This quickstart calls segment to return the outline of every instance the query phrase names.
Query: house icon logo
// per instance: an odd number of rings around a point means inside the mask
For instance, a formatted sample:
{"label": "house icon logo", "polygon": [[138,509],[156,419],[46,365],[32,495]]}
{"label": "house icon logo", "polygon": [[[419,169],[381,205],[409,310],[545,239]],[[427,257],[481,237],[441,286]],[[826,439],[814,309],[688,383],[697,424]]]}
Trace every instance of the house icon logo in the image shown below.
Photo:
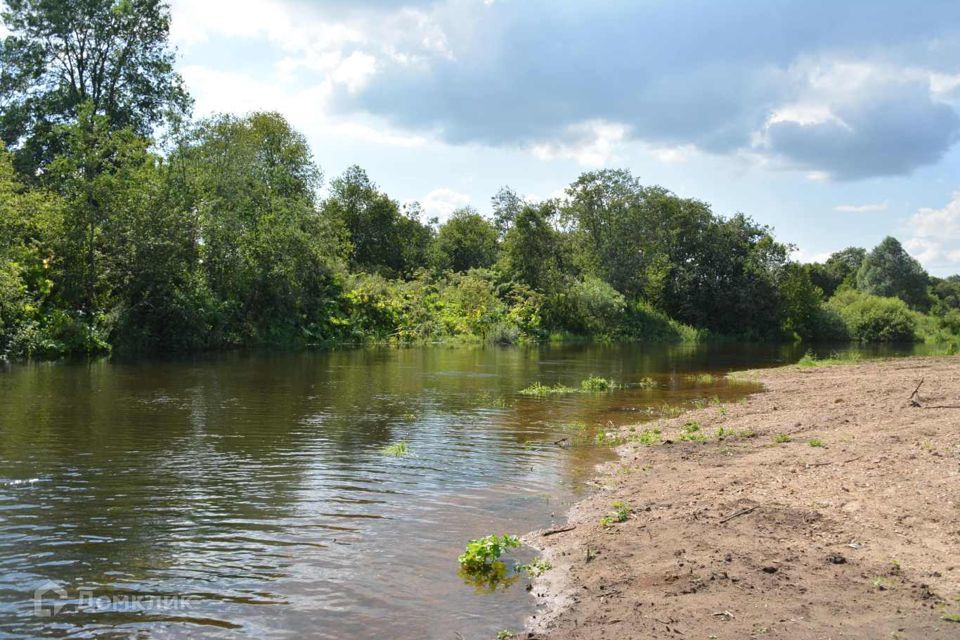
{"label": "house icon logo", "polygon": [[68,601],[69,595],[66,589],[54,582],[48,581],[36,589],[34,593],[34,615],[40,617],[52,617],[58,614]]}

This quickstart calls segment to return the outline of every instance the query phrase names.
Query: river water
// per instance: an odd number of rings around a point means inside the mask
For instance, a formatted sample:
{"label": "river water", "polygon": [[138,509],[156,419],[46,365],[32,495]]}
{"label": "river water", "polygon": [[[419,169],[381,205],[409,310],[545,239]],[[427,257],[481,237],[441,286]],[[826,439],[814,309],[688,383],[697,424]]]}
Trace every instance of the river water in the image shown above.
{"label": "river water", "polygon": [[[382,349],[274,355],[234,354],[173,361],[13,364],[0,371],[0,637],[450,639],[494,638],[500,629],[519,629],[536,607],[523,577],[493,589],[468,583],[458,575],[456,558],[470,538],[495,533],[519,533],[561,522],[566,509],[589,489],[596,464],[613,456],[593,436],[607,426],[634,423],[657,415],[665,404],[682,405],[717,396],[722,402],[742,396],[746,389],[692,375],[785,363],[801,355],[790,347],[593,345],[528,348],[450,348]],[[590,374],[612,378],[627,386],[613,392],[534,398],[517,393],[535,381],[576,386]],[[385,456],[382,448],[401,439],[409,445],[406,457]],[[647,376],[659,383],[655,390],[631,386]]]}

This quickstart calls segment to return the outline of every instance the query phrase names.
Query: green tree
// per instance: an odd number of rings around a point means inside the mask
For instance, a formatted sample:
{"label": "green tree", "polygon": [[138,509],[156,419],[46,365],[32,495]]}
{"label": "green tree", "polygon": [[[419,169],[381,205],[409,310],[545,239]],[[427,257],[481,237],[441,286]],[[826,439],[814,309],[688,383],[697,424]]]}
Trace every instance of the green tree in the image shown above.
{"label": "green tree", "polygon": [[513,225],[517,216],[519,215],[525,204],[523,199],[510,187],[505,186],[500,188],[497,192],[491,199],[494,225],[502,239]]}
{"label": "green tree", "polygon": [[203,275],[218,305],[217,316],[226,344],[281,343],[327,338],[331,329],[326,325],[339,290],[337,279],[344,250],[338,222],[320,214],[316,195],[322,178],[304,138],[276,113],[256,113],[244,118],[217,116],[199,124],[172,159],[185,172],[190,198],[186,209],[196,211]]}
{"label": "green tree", "polygon": [[332,181],[329,196],[323,204],[324,214],[330,219],[339,221],[347,231],[350,246],[349,259],[351,268],[380,273],[389,276],[410,276],[417,268],[425,266],[426,254],[433,232],[419,221],[419,207],[412,208],[409,215],[404,215],[398,203],[380,190],[363,169],[353,165],[341,176]]}
{"label": "green tree", "polygon": [[57,259],[54,243],[62,233],[63,203],[53,194],[37,189],[31,190],[22,185],[15,174],[11,155],[0,146],[0,354],[31,355],[32,352],[42,350],[42,323],[50,311],[49,302],[54,285],[52,278],[54,266]]}
{"label": "green tree", "polygon": [[525,205],[516,215],[503,240],[501,268],[507,277],[542,292],[554,292],[560,285],[561,279],[570,261],[564,246],[562,234],[555,229],[551,221],[557,215],[554,203],[547,202],[539,205]]}
{"label": "green tree", "polygon": [[823,291],[811,281],[809,267],[795,263],[788,263],[781,269],[778,279],[779,294],[783,316],[783,331],[785,335],[808,339],[817,337]]}
{"label": "green tree", "polygon": [[908,254],[894,237],[887,237],[866,256],[856,276],[858,290],[881,297],[894,297],[899,298],[915,309],[927,309],[930,305],[930,298],[927,289],[929,282],[929,276],[918,262]]}
{"label": "green tree", "polygon": [[863,248],[850,247],[838,252],[833,253],[824,264],[815,263],[810,265],[810,276],[814,284],[822,289],[825,298],[831,298],[841,285],[847,285],[851,287],[856,287],[856,276],[866,256],[866,252]]}
{"label": "green tree", "polygon": [[449,220],[440,226],[435,243],[435,263],[438,268],[460,272],[475,268],[484,268],[492,266],[497,259],[498,243],[496,230],[490,222],[474,210],[469,208],[461,208],[454,212]]}
{"label": "green tree", "polygon": [[175,54],[168,44],[170,20],[169,6],[162,0],[7,0],[1,19],[10,32],[0,50],[0,137],[16,154],[16,167],[30,177],[64,151],[63,125],[78,121],[83,105],[90,105],[95,116],[103,116],[111,130],[129,129],[142,136],[148,136],[155,126],[174,114],[184,114],[191,103],[173,66]]}

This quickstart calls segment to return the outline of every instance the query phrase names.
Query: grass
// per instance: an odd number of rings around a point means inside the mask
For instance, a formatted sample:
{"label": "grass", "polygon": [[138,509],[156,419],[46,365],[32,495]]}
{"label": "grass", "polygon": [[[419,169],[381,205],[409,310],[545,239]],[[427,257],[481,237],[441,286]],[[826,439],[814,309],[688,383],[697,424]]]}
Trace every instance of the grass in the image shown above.
{"label": "grass", "polygon": [[810,439],[808,443],[810,447],[819,448],[825,447],[824,442],[820,439],[814,438]]}
{"label": "grass", "polygon": [[949,622],[960,623],[960,614],[943,614],[942,619]]}
{"label": "grass", "polygon": [[684,378],[689,382],[692,382],[698,384],[711,384],[716,383],[719,379],[718,377],[708,373],[703,373],[701,374],[689,375]]}
{"label": "grass", "polygon": [[601,431],[596,434],[595,441],[598,446],[618,446],[626,442],[626,439],[619,435],[614,433],[610,433]]}
{"label": "grass", "polygon": [[681,432],[679,438],[680,441],[688,441],[705,442],[707,439],[706,435],[701,432],[701,425],[697,422],[688,422],[681,428]]}
{"label": "grass", "polygon": [[882,591],[889,589],[889,584],[884,578],[880,577],[874,577],[871,582],[872,586],[876,589]]}
{"label": "grass", "polygon": [[787,434],[779,434],[774,437],[773,441],[778,444],[788,443],[792,442],[792,437]]}
{"label": "grass", "polygon": [[611,524],[626,522],[629,518],[632,508],[624,501],[617,500],[612,503],[613,511],[601,518],[600,524],[605,527],[613,525]]}
{"label": "grass", "polygon": [[576,392],[576,389],[558,383],[552,386],[544,385],[538,381],[534,383],[526,388],[519,391],[520,395],[536,397],[547,397],[557,395],[568,395]]}
{"label": "grass", "polygon": [[395,457],[401,457],[405,456],[409,453],[408,444],[402,440],[384,447],[381,451],[383,455]]}
{"label": "grass", "polygon": [[520,564],[515,567],[516,571],[521,572],[526,572],[531,577],[538,577],[547,571],[553,568],[550,562],[543,558],[538,558],[529,564]]}
{"label": "grass", "polygon": [[863,357],[859,352],[836,353],[827,358],[820,358],[809,351],[797,362],[796,366],[800,368],[809,368],[825,366],[834,366],[842,364],[851,364],[863,361]]}
{"label": "grass", "polygon": [[660,443],[662,440],[662,432],[658,429],[647,429],[634,436],[631,436],[630,440],[648,446]]}

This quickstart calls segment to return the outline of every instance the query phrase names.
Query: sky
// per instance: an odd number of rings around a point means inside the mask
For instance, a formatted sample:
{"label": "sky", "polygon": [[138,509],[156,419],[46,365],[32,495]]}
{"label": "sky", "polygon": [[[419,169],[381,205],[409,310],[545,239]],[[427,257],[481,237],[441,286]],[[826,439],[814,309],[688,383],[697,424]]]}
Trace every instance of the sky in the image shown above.
{"label": "sky", "polygon": [[427,215],[443,219],[461,205],[489,213],[491,196],[504,185],[533,200],[557,196],[583,171],[626,167],[645,184],[659,184],[682,196],[707,201],[720,216],[742,212],[773,228],[779,240],[797,245],[796,259],[820,261],[846,246],[870,247],[894,234],[931,273],[942,276],[960,272],[960,5],[957,1],[679,0],[173,0],[171,35],[178,50],[178,68],[195,100],[195,115],[277,110],[306,136],[328,181],[356,163],[394,199],[420,202]]}

